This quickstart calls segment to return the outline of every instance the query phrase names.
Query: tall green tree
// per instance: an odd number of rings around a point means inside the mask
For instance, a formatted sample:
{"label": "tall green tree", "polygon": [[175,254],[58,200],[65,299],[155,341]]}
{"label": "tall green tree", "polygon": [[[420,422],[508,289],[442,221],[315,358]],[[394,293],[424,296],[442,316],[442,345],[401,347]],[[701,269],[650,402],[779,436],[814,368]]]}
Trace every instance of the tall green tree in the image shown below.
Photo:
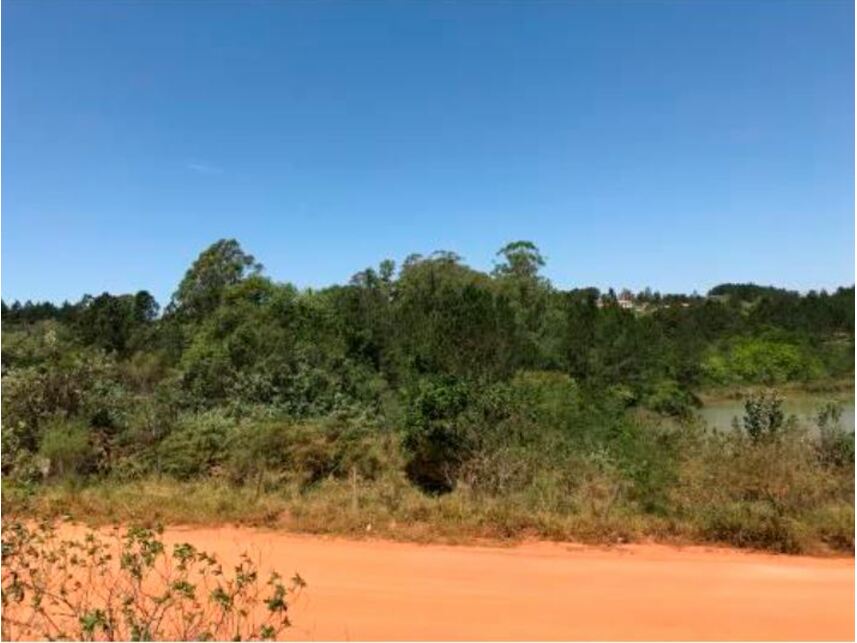
{"label": "tall green tree", "polygon": [[174,294],[168,311],[184,319],[195,320],[201,319],[215,310],[219,304],[222,294],[227,287],[238,283],[249,275],[258,274],[263,268],[262,264],[258,263],[253,256],[243,251],[239,243],[234,239],[221,239],[202,252],[194,262],[183,278]]}

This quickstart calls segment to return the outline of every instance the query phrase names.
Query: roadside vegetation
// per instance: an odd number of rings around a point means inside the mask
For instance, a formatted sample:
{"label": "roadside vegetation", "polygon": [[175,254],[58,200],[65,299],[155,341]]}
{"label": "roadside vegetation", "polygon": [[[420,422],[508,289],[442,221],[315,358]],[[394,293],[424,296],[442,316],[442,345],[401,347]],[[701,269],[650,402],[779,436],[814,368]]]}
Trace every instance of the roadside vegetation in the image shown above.
{"label": "roadside vegetation", "polygon": [[160,538],[161,530],[138,527],[106,534],[90,531],[75,540],[60,535],[53,524],[43,522],[29,525],[16,521],[4,522],[2,546],[2,639],[7,640],[151,641],[160,640],[278,640],[289,623],[288,603],[307,583],[296,573],[289,582],[273,571],[263,582],[257,563],[247,553],[241,555],[236,566],[224,566],[216,557],[187,543],[176,543],[170,551]]}
{"label": "roadside vegetation", "polygon": [[[239,522],[313,531],[433,539],[546,537],[610,542],[646,538],[715,542],[783,551],[854,551],[854,435],[842,430],[839,406],[824,405],[811,427],[785,415],[776,388],[835,388],[854,376],[854,287],[805,295],[769,287],[724,284],[704,297],[555,288],[539,274],[545,260],[533,244],[518,241],[503,248],[490,275],[471,269],[453,252],[409,256],[398,271],[391,260],[356,274],[347,285],[306,292],[263,276],[261,266],[233,240],[221,240],[204,251],[190,268],[163,312],[149,293],[89,296],[72,305],[3,303],[2,459],[4,512],[17,516],[65,516],[99,522]],[[739,391],[747,397],[744,418],[730,431],[712,431],[695,416],[700,396]]]}

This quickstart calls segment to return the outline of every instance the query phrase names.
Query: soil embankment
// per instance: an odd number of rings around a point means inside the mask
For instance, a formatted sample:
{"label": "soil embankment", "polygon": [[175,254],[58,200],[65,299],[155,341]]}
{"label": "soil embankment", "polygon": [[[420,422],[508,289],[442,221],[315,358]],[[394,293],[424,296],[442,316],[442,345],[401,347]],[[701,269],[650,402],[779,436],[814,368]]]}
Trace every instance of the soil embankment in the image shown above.
{"label": "soil embankment", "polygon": [[263,569],[276,568],[288,577],[297,570],[309,584],[291,612],[294,628],[287,632],[288,638],[337,640],[514,639],[729,639],[854,640],[854,560],[782,556],[712,548],[633,545],[608,549],[536,542],[513,547],[422,545],[369,540],[357,541],[229,527],[216,528],[170,528],[164,535],[165,542],[188,541],[229,561],[245,550],[260,556]]}

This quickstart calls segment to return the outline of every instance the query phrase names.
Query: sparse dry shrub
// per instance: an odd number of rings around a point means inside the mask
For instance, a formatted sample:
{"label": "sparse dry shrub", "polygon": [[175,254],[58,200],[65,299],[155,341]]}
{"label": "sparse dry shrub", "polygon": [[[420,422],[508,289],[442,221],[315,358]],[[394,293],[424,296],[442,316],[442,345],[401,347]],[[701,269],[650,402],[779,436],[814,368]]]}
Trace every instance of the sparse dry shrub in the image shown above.
{"label": "sparse dry shrub", "polygon": [[[773,439],[757,440],[741,432],[710,435],[698,450],[684,458],[679,477],[680,483],[671,495],[679,515],[697,527],[704,538],[742,546],[758,547],[788,552],[798,552],[812,548],[814,542],[823,541],[838,549],[853,549],[853,538],[843,537],[842,524],[847,521],[840,508],[853,506],[853,494],[835,471],[819,465],[811,440],[800,430],[793,428]],[[829,513],[829,519],[824,521],[817,518],[821,509]],[[850,513],[853,532],[853,509]]]}
{"label": "sparse dry shrub", "polygon": [[169,554],[160,537],[161,530],[136,527],[105,537],[91,531],[79,539],[62,539],[50,522],[31,526],[16,521],[3,525],[2,548],[2,636],[4,640],[62,639],[85,640],[253,640],[278,638],[289,625],[288,602],[306,584],[297,573],[288,584],[276,571],[263,583],[256,563],[245,553],[230,572],[215,557],[187,543],[175,544]]}

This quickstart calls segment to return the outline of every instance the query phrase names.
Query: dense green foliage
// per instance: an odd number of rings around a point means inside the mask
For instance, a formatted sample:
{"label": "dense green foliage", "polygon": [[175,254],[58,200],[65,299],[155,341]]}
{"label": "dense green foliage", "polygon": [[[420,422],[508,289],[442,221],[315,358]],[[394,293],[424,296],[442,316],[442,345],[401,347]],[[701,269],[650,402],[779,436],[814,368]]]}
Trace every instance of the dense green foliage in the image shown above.
{"label": "dense green foliage", "polygon": [[[309,492],[330,480],[383,485],[392,476],[426,494],[442,494],[464,489],[478,498],[528,497],[536,510],[608,516],[614,506],[679,521],[689,510],[683,503],[701,469],[711,476],[728,452],[765,459],[784,446],[795,431],[775,431],[778,440],[762,440],[757,420],[727,439],[703,432],[693,417],[701,389],[817,382],[852,376],[854,347],[854,287],[805,295],[751,285],[723,285],[702,296],[600,292],[593,288],[560,291],[539,274],[546,261],[531,242],[505,245],[491,274],[473,270],[452,252],[408,256],[398,271],[391,260],[356,274],[347,285],[304,291],[263,276],[262,267],[233,240],[221,240],[204,251],[188,270],[163,313],[149,293],[85,296],[76,304],[3,304],[3,475],[21,485],[73,479],[127,481],[161,476],[177,480],[224,479],[262,492],[292,483]],[[796,501],[777,504],[742,487],[707,502],[710,533],[719,538],[736,524],[757,524],[754,534],[795,518],[804,506]],[[853,438],[836,431],[835,411],[820,419],[824,438],[805,467],[808,476],[829,481],[818,506],[853,507],[853,488],[843,471],[853,466]]]}

